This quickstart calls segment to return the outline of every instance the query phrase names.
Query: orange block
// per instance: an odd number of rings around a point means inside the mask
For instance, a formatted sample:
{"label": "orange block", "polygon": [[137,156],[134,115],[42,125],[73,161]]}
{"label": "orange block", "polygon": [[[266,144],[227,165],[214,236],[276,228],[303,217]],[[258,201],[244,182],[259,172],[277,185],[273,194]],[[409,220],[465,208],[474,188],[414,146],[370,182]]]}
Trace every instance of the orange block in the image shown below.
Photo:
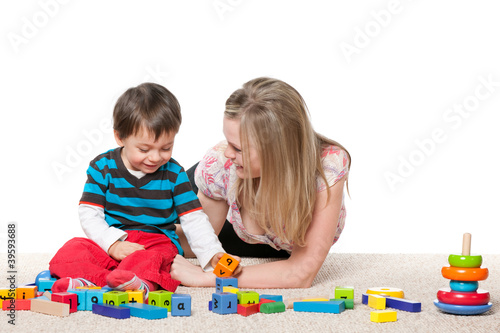
{"label": "orange block", "polygon": [[488,279],[489,272],[487,268],[465,268],[450,266],[446,266],[442,268],[442,276],[447,279],[461,281],[479,281]]}
{"label": "orange block", "polygon": [[222,277],[227,277],[232,275],[236,269],[239,264],[239,261],[231,256],[227,254],[224,254],[219,261],[214,269],[214,272],[217,276]]}
{"label": "orange block", "polygon": [[21,299],[23,300],[28,299],[35,298],[38,290],[37,287],[38,286],[21,286],[17,288],[16,289],[16,299]]}

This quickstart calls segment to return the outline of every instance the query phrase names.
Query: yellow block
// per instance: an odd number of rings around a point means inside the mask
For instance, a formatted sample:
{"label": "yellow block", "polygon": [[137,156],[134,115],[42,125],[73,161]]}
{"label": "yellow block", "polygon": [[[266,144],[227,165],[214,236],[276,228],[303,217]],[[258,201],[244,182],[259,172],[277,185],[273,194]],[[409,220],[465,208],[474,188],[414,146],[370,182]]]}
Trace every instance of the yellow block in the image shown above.
{"label": "yellow block", "polygon": [[101,287],[97,286],[84,286],[80,287],[76,287],[76,289],[102,289]]}
{"label": "yellow block", "polygon": [[372,294],[383,295],[391,297],[404,298],[404,293],[402,289],[389,287],[375,287],[377,288],[372,288],[368,289],[366,293],[368,294]]}
{"label": "yellow block", "polygon": [[238,288],[235,288],[231,286],[224,286],[223,288],[223,292],[228,292],[236,294],[239,290]]}
{"label": "yellow block", "polygon": [[329,299],[323,298],[310,298],[306,299],[302,299],[301,301],[329,301]]}
{"label": "yellow block", "polygon": [[144,291],[142,290],[127,290],[126,292],[128,295],[129,299],[129,303],[144,303]]}
{"label": "yellow block", "polygon": [[0,289],[0,310],[2,306],[4,300],[11,299],[15,299],[16,297],[16,289]]}
{"label": "yellow block", "polygon": [[378,295],[374,294],[369,294],[368,297],[368,306],[377,310],[384,310],[386,307],[386,298],[383,296]]}
{"label": "yellow block", "polygon": [[370,319],[372,322],[376,322],[380,323],[385,322],[393,322],[397,321],[397,312],[392,310],[381,310],[377,311],[372,311],[370,314]]}

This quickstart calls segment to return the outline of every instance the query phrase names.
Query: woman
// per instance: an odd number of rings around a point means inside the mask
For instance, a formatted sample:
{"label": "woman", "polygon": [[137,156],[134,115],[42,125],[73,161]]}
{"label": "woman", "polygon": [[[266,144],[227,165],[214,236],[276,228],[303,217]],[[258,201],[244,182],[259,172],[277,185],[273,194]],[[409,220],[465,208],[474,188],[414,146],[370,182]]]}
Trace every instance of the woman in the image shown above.
{"label": "woman", "polygon": [[[283,260],[243,267],[237,277],[239,288],[303,288],[310,287],[332,246],[337,240],[343,228],[345,219],[345,207],[343,201],[343,189],[347,179],[350,163],[350,155],[340,144],[316,133],[312,128],[304,100],[294,88],[282,81],[269,78],[258,78],[247,82],[227,99],[223,128],[227,142],[220,143],[210,150],[197,167],[195,177],[199,199],[217,234],[221,232],[225,224],[231,226],[238,237],[248,244],[263,244],[273,249],[286,251],[289,257]],[[181,256],[177,256],[172,266],[171,276],[187,286],[215,286],[215,275],[191,264]],[[220,237],[223,247],[231,254],[253,256],[252,252],[238,253],[238,246],[230,249],[232,241],[225,241]],[[183,249],[189,253],[182,231],[179,226],[178,231]]]}

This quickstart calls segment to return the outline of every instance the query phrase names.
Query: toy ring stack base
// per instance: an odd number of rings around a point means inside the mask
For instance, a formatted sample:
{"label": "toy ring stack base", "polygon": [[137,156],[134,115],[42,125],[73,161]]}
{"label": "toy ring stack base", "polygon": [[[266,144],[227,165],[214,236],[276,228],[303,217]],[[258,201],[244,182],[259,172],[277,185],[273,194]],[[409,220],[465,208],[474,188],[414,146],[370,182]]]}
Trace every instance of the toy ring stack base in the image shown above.
{"label": "toy ring stack base", "polygon": [[463,315],[476,315],[481,314],[487,311],[492,307],[492,303],[490,302],[484,305],[456,305],[439,302],[437,299],[434,302],[435,306],[444,312],[452,314]]}

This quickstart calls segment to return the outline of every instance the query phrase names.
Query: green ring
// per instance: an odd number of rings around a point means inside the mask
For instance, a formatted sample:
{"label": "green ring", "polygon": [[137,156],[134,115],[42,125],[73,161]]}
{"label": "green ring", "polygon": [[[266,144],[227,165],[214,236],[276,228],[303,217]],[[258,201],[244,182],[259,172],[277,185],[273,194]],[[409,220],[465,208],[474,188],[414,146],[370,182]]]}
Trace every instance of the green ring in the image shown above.
{"label": "green ring", "polygon": [[481,266],[482,262],[482,256],[480,255],[473,255],[469,256],[457,255],[452,254],[450,255],[449,256],[448,261],[451,266],[465,268],[478,268]]}

